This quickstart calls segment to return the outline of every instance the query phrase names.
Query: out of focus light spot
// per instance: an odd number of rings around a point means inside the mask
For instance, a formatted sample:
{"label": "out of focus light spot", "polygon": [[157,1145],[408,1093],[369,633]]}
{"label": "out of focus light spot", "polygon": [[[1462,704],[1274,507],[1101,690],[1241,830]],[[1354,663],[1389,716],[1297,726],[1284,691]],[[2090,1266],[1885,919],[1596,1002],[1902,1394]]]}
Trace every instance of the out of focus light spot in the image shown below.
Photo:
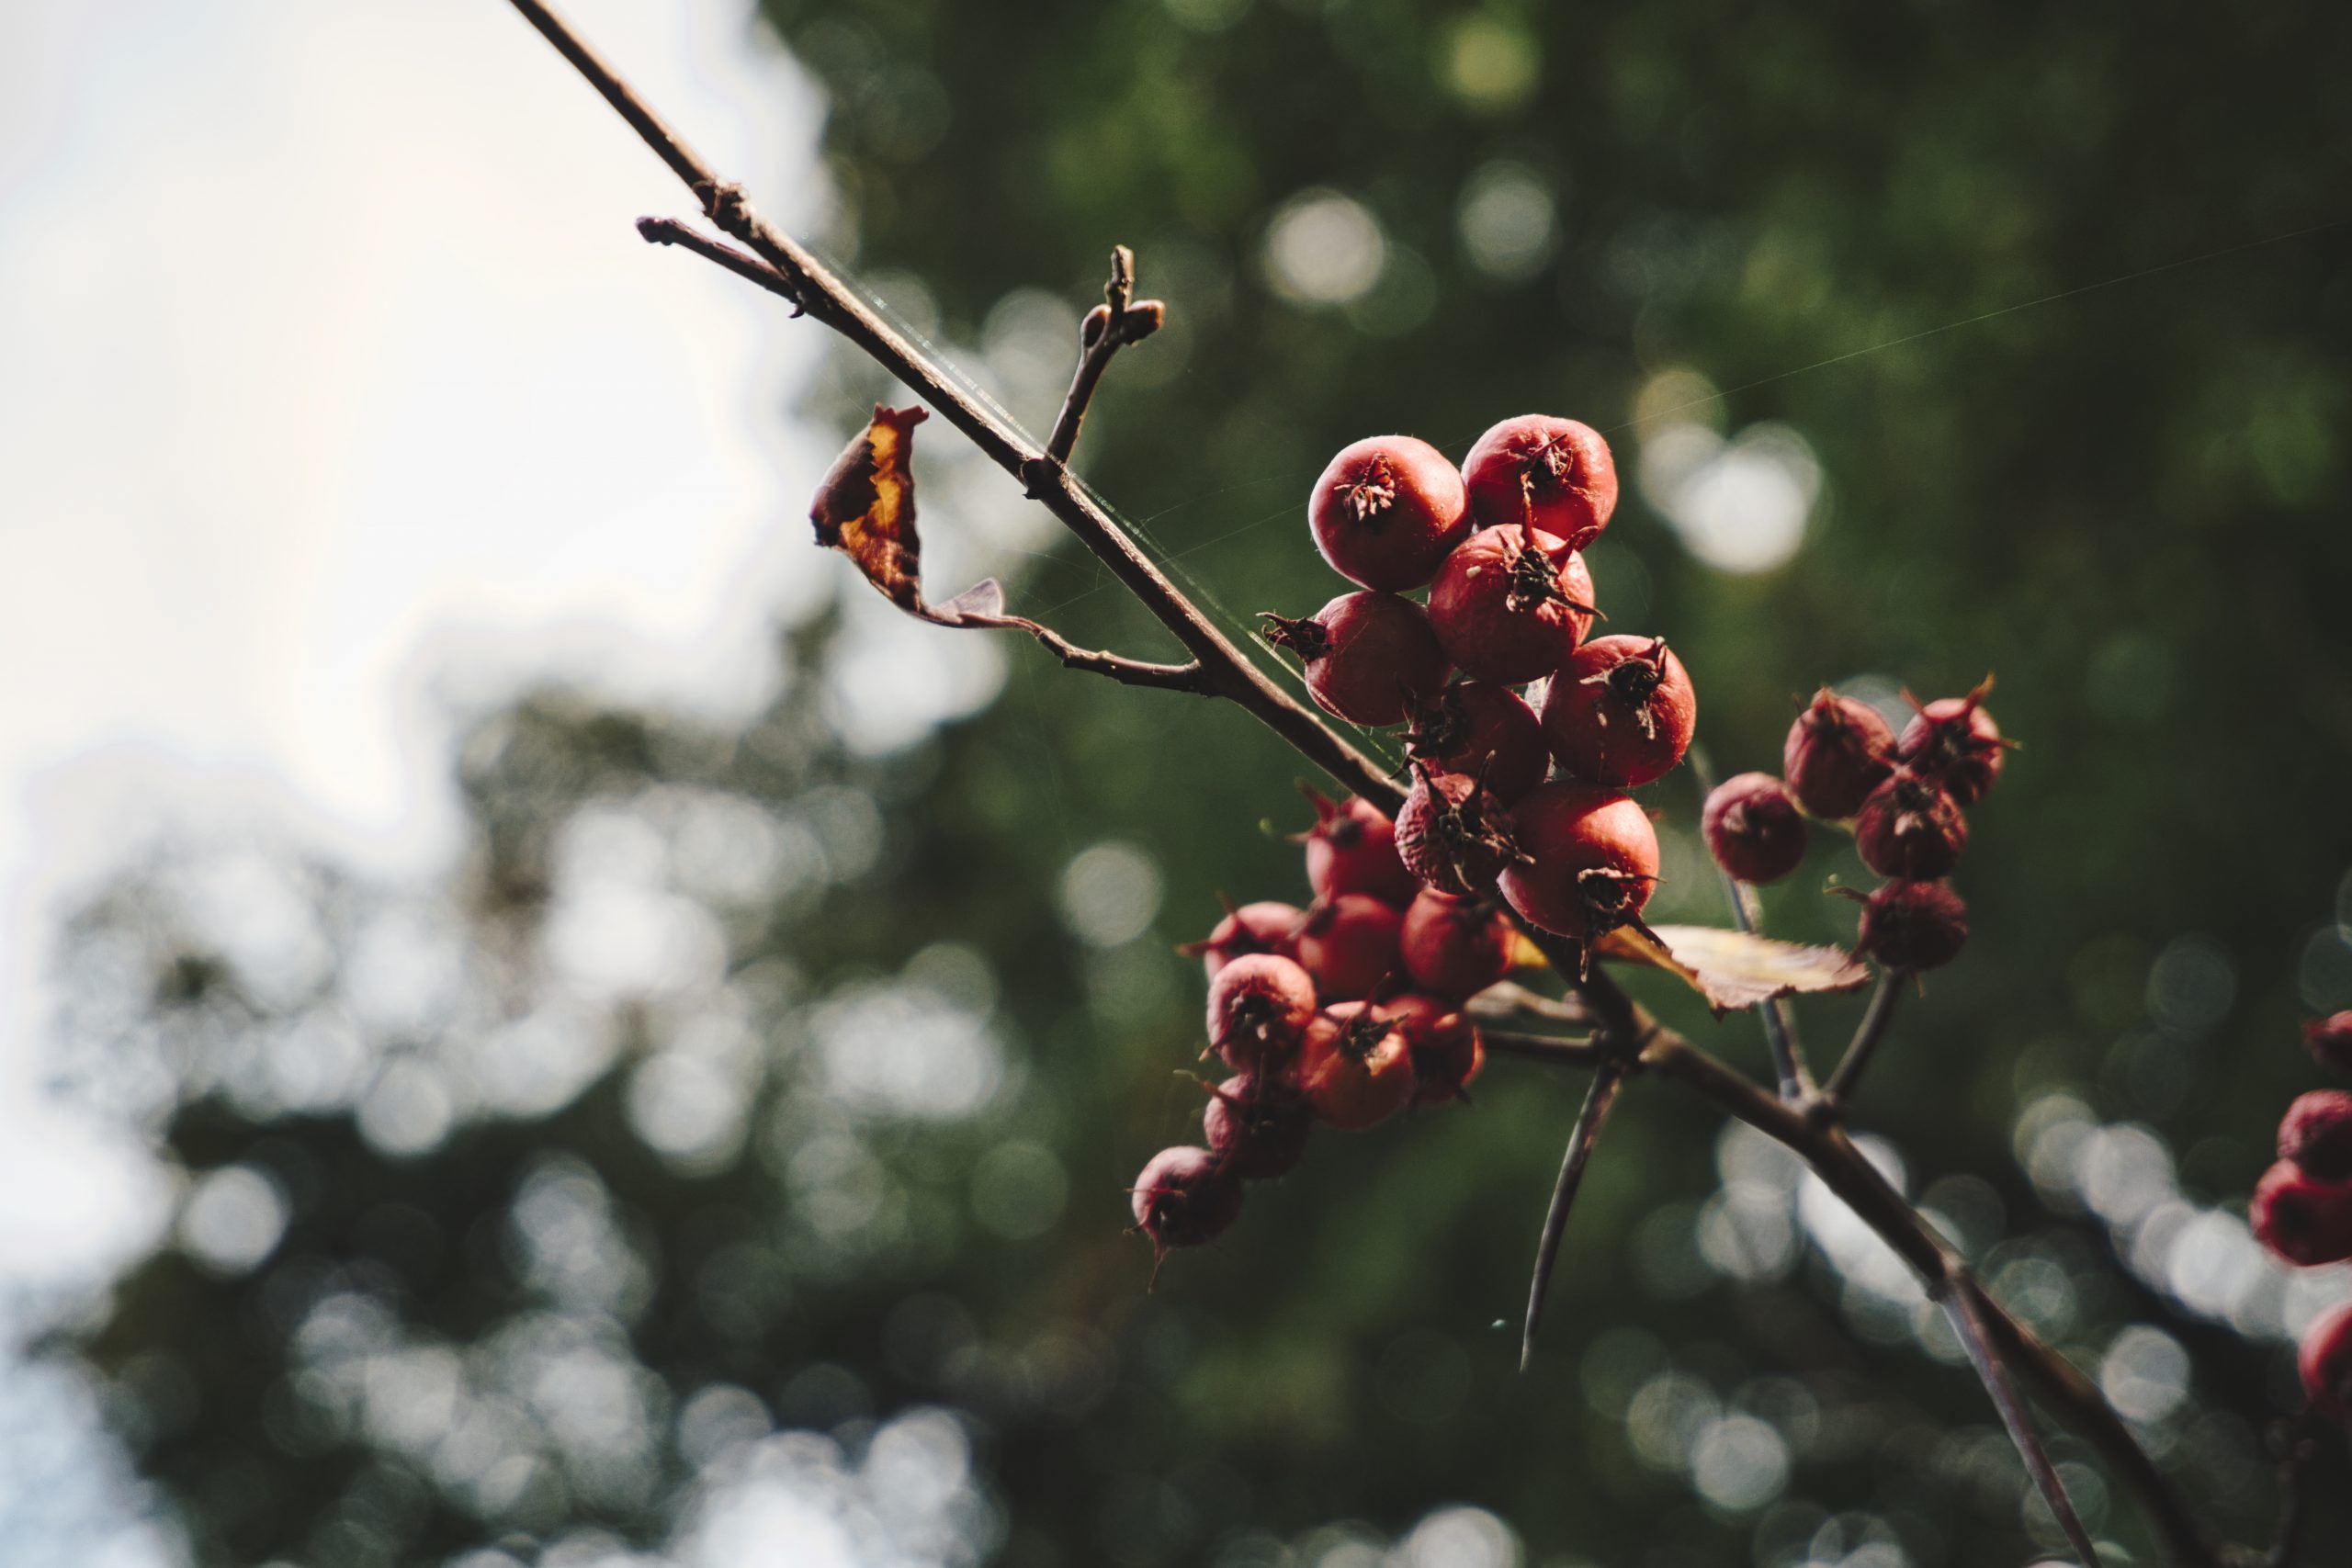
{"label": "out of focus light spot", "polygon": [[1265,241],[1264,264],[1268,278],[1278,296],[1308,306],[1343,306],[1366,295],[1379,280],[1386,261],[1386,241],[1377,219],[1362,203],[1333,190],[1314,187],[1292,197],[1273,217]]}
{"label": "out of focus light spot", "polygon": [[1058,886],[1058,904],[1064,925],[1073,937],[1088,945],[1103,948],[1120,947],[1147,934],[1160,908],[1163,888],[1159,870],[1148,853],[1130,842],[1113,840],[1096,844],[1075,856],[1065,869]]}
{"label": "out of focus light spot", "polygon": [[741,1147],[748,1108],[748,1088],[736,1074],[710,1061],[672,1051],[642,1063],[630,1077],[626,1105],[631,1127],[645,1144],[683,1170],[697,1174],[722,1168]]}
{"label": "out of focus light spot", "polygon": [[1704,1382],[1687,1373],[1670,1371],[1651,1379],[1635,1393],[1626,1410],[1627,1435],[1636,1455],[1652,1467],[1662,1470],[1682,1470],[1697,1438],[1721,1413],[1715,1393]]}
{"label": "out of focus light spot", "polygon": [[1388,1560],[1387,1568],[1520,1568],[1523,1555],[1517,1534],[1503,1519],[1482,1508],[1455,1505],[1431,1511],[1401,1540]]}
{"label": "out of focus light spot", "polygon": [[2145,1424],[2163,1420],[2187,1401],[2190,1369],[2188,1354],[2172,1336],[2154,1327],[2135,1325],[2118,1333],[2099,1364],[2098,1382],[2110,1404],[2128,1419]]}
{"label": "out of focus light spot", "polygon": [[280,1241],[290,1215],[287,1201],[273,1179],[247,1166],[230,1166],[207,1174],[195,1185],[180,1214],[176,1236],[181,1249],[202,1266],[218,1274],[232,1276],[247,1272],[266,1258]]}
{"label": "out of focus light spot", "polygon": [[1759,423],[1726,441],[1702,423],[1668,423],[1650,430],[1644,437],[1636,473],[1645,500],[1669,523],[1695,558],[1725,573],[1750,574],[1770,570],[1787,561],[1800,547],[1823,480],[1819,465],[1804,437],[1784,425]]}
{"label": "out of focus light spot", "polygon": [[1791,1459],[1787,1444],[1771,1426],[1750,1416],[1734,1414],[1711,1421],[1698,1433],[1691,1445],[1689,1462],[1693,1485],[1708,1502],[1729,1512],[1747,1512],[1762,1506],[1782,1493],[1788,1481]]}
{"label": "out of focus light spot", "polygon": [[2188,1036],[2201,1035],[2221,1022],[2231,1008],[2236,990],[2236,966],[2227,953],[2211,938],[2191,935],[2177,939],[2162,949],[2149,971],[2145,1001],[2151,1018],[2165,1028]]}
{"label": "out of focus light spot", "polygon": [[975,1166],[971,1179],[971,1201],[975,1215],[991,1232],[1009,1240],[1025,1240],[1048,1231],[1061,1216],[1068,1198],[1068,1179],[1059,1159],[1044,1145],[1013,1139],[990,1149]]}
{"label": "out of focus light spot", "polygon": [[682,1455],[698,1468],[707,1467],[733,1450],[768,1435],[772,1425],[766,1406],[752,1392],[732,1384],[716,1384],[698,1390],[683,1404],[676,1420],[677,1441]]}
{"label": "out of focus light spot", "polygon": [[2314,931],[2303,948],[2298,972],[2298,992],[2304,1005],[2316,1013],[2331,1013],[2352,1006],[2352,937],[2344,926],[2338,923]]}
{"label": "out of focus light spot", "polygon": [[445,1076],[438,1068],[418,1058],[403,1056],[388,1063],[358,1102],[356,1120],[359,1135],[379,1153],[392,1158],[413,1158],[430,1152],[445,1140],[453,1127],[456,1111]]}
{"label": "out of focus light spot", "polygon": [[1440,60],[1442,80],[1459,101],[1477,113],[1501,114],[1525,103],[1537,85],[1541,63],[1540,48],[1534,37],[1517,26],[1496,17],[1474,14],[1458,20],[1442,39]]}
{"label": "out of focus light spot", "polygon": [[810,1025],[831,1091],[852,1107],[889,1114],[937,1119],[959,1118],[978,1111],[995,1095],[1003,1075],[1003,1049],[984,1016],[945,1000],[925,986],[868,983],[847,985],[811,1010]]}
{"label": "out of focus light spot", "polygon": [[1478,169],[1463,186],[1456,224],[1466,254],[1477,269],[1504,281],[1521,281],[1539,273],[1554,254],[1557,242],[1556,215],[1552,195],[1543,181],[1523,164],[1498,160]]}

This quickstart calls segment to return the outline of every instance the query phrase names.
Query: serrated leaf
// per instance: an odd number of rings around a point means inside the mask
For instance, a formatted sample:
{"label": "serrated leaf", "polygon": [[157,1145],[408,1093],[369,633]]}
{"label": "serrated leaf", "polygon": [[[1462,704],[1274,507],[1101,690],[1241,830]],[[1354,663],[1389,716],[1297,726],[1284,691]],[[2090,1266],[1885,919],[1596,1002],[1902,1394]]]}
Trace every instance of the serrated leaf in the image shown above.
{"label": "serrated leaf", "polygon": [[1732,930],[1692,926],[1660,926],[1646,933],[1631,926],[1611,932],[1596,949],[1601,958],[1641,964],[1677,975],[1702,995],[1717,1016],[1788,995],[1852,990],[1870,981],[1870,968],[1840,948],[1788,943]]}

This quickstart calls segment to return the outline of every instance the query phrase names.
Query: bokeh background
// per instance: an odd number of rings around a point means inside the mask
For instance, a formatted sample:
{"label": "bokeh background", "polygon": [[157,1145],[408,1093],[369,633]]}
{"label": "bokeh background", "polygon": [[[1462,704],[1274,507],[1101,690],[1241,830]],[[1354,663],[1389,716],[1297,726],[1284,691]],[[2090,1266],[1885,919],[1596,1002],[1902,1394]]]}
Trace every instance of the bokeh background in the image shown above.
{"label": "bokeh background", "polygon": [[[1231,896],[1298,897],[1296,760],[1235,710],[1065,674],[1032,647],[908,624],[805,537],[807,495],[886,381],[760,294],[628,229],[685,202],[665,171],[497,0],[288,7],[254,0],[19,0],[0,12],[0,1562],[47,1564],[1390,1568],[1940,1568],[2035,1560],[2054,1540],[1955,1344],[1899,1266],[1778,1151],[1657,1084],[1628,1093],[1576,1216],[1542,1357],[1514,1370],[1527,1259],[1579,1084],[1501,1062],[1469,1107],[1336,1137],[1150,1293],[1122,1187],[1193,1121],[1199,970],[1173,953]],[[1797,700],[1826,680],[1894,710],[1995,671],[2016,756],[1962,871],[1977,939],[1905,1013],[1860,1108],[1871,1148],[2237,1540],[2266,1540],[2276,1505],[2263,1426],[2294,1404],[2290,1340],[2352,1278],[2269,1265],[2240,1217],[2284,1101],[2316,1082],[2296,1021],[2352,1003],[2352,127],[2332,77],[2352,16],[2307,5],[1849,9],[1684,0],[1631,9],[1375,0],[578,2],[575,17],[713,158],[1034,428],[1048,423],[1110,244],[1130,243],[1171,324],[1116,366],[1080,448],[1081,468],[1229,627],[1336,592],[1301,526],[1306,484],[1346,439],[1406,428],[1457,454],[1495,417],[1541,408],[1604,427],[1629,484],[1592,569],[1614,624],[1677,639],[1720,768],[1770,767]],[[934,591],[990,574],[1080,642],[1168,646],[1036,510],[934,423],[916,455]],[[1658,785],[1668,919],[1721,919],[1682,775]],[[1850,935],[1829,847],[1766,903],[1780,935]],[[2154,1561],[2131,1507],[2062,1437],[2065,1479],[2119,1562]],[[1642,988],[1711,1050],[1760,1069],[1757,1026]],[[2340,1441],[2321,1459],[2313,1562],[2352,1542]],[[1800,1010],[1818,1051],[1860,1010],[1842,998]]]}

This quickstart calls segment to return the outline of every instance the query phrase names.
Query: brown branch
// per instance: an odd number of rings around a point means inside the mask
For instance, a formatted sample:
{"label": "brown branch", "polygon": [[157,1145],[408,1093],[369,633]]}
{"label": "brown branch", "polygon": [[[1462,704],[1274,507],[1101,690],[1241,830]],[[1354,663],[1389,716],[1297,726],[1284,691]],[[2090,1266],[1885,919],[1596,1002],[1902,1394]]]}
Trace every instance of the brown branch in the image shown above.
{"label": "brown branch", "polygon": [[1993,1345],[1984,1310],[1985,1299],[1973,1278],[1962,1269],[1946,1278],[1939,1296],[1969,1359],[1996,1408],[2032,1479],[2085,1568],[2099,1568],[2100,1557],[2031,1425],[2030,1416],[2011,1383],[2005,1360]]}
{"label": "brown branch", "polygon": [[1509,1031],[1498,1031],[1480,1027],[1479,1037],[1483,1048],[1487,1055],[1525,1058],[1562,1066],[1598,1066],[1604,1059],[1603,1048],[1596,1042]]}
{"label": "brown branch", "polygon": [[1864,1016],[1821,1097],[1824,1106],[1832,1112],[1841,1111],[1886,1032],[1905,978],[1901,971],[1883,970]]}
{"label": "brown branch", "polygon": [[1164,321],[1164,307],[1157,299],[1129,303],[1134,283],[1134,255],[1124,244],[1113,249],[1110,276],[1104,290],[1105,303],[1088,313],[1081,324],[1081,351],[1069,389],[1046,445],[1046,455],[1056,463],[1067,464],[1072,453],[1081,423],[1104,370],[1119,348],[1156,333]]}
{"label": "brown branch", "polygon": [[[1203,690],[1235,702],[1346,786],[1393,813],[1404,794],[1382,768],[1276,683],[1178,590],[1117,523],[1077,485],[1064,466],[954,383],[944,369],[874,312],[863,297],[817,257],[752,209],[739,186],[721,179],[603,59],[541,0],[510,1],[603,96],[703,203],[706,214],[722,231],[752,251],[779,276],[757,280],[840,333],[925,400],[1051,511],[1176,637],[1203,668]],[[740,272],[741,268],[698,245],[690,247]],[[649,237],[683,243],[667,231]]]}
{"label": "brown branch", "polygon": [[1212,693],[1206,671],[1198,660],[1180,664],[1153,663],[1104,651],[1081,649],[1043,624],[1017,615],[966,613],[960,618],[959,625],[976,627],[1010,629],[1024,631],[1055,655],[1065,667],[1102,675],[1128,685],[1205,694]]}
{"label": "brown branch", "polygon": [[1628,1071],[1623,1057],[1603,1058],[1589,1086],[1570,1135],[1561,1169],[1542,1228],[1532,1278],[1521,1345],[1521,1370],[1525,1372],[1532,1363],[1535,1337],[1546,1302],[1550,1280],[1565,1235],[1566,1224],[1593,1147]]}

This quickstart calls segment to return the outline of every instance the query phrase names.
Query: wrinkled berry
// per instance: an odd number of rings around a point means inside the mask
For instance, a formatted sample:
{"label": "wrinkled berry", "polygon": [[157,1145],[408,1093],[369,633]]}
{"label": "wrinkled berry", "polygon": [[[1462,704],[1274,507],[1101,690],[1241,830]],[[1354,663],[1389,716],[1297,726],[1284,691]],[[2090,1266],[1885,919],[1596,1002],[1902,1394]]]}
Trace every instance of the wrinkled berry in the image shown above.
{"label": "wrinkled berry", "polygon": [[2352,1185],[2319,1181],[2296,1166],[2282,1160],[2269,1168],[2256,1186],[2249,1206],[2249,1218],[2256,1237],[2275,1255],[2299,1267],[2312,1267],[2352,1259]]}
{"label": "wrinkled berry", "polygon": [[1341,1130],[1363,1130],[1403,1110],[1413,1099],[1418,1085],[1403,1023],[1358,1000],[1328,1007],[1308,1027],[1295,1073],[1295,1081],[1316,1120]]}
{"label": "wrinkled berry", "polygon": [[1463,1001],[1503,978],[1510,971],[1516,933],[1499,908],[1487,900],[1458,897],[1424,888],[1407,909],[1399,940],[1403,967],[1415,985],[1439,997]]}
{"label": "wrinkled berry", "polygon": [[1910,881],[1924,881],[1947,876],[1957,864],[1969,835],[1966,818],[1955,798],[1932,779],[1901,768],[1871,792],[1854,818],[1855,847],[1863,863],[1879,875]]}
{"label": "wrinkled berry", "polygon": [[1701,829],[1711,854],[1722,868],[1736,879],[1752,884],[1768,884],[1788,874],[1801,863],[1806,851],[1807,830],[1802,815],[1780,779],[1758,771],[1729,778],[1709,794],[1702,808]]}
{"label": "wrinkled berry", "polygon": [[1417,779],[1397,816],[1396,841],[1399,855],[1423,886],[1451,895],[1469,897],[1489,893],[1499,872],[1516,857],[1507,807],[1475,779],[1417,766]]}
{"label": "wrinkled berry", "polygon": [[1290,958],[1263,953],[1239,955],[1223,967],[1210,984],[1207,1005],[1207,1029],[1211,1048],[1237,1071],[1257,1071],[1289,1058],[1318,1008],[1317,987],[1306,969]]}
{"label": "wrinkled berry", "polygon": [[1404,1028],[1415,1078],[1415,1100],[1420,1103],[1439,1103],[1466,1097],[1466,1086],[1477,1076],[1484,1063],[1483,1043],[1469,1018],[1445,999],[1417,992],[1406,992],[1382,1005],[1381,1011]]}
{"label": "wrinkled berry", "polygon": [[1131,1190],[1131,1206],[1137,1226],[1154,1241],[1156,1255],[1161,1258],[1171,1248],[1204,1245],[1224,1232],[1238,1216],[1243,1199],[1238,1182],[1207,1149],[1181,1145],[1161,1151],[1143,1168]]}
{"label": "wrinkled berry", "polygon": [[1312,1122],[1306,1102],[1288,1080],[1245,1075],[1228,1078],[1214,1089],[1204,1113],[1204,1132],[1209,1149],[1232,1175],[1245,1180],[1274,1179],[1287,1173],[1298,1164],[1308,1140]]}
{"label": "wrinkled berry", "polygon": [[1891,970],[1922,973],[1949,964],[1963,949],[1969,934],[1964,903],[1950,887],[1936,882],[1887,882],[1863,900],[1856,949]]}
{"label": "wrinkled berry", "polygon": [[1317,816],[1317,825],[1302,836],[1308,883],[1319,900],[1349,893],[1363,893],[1400,908],[1409,903],[1419,886],[1396,852],[1394,822],[1371,803],[1356,796],[1339,804],[1311,789],[1306,792]]}
{"label": "wrinkled berry", "polygon": [[1273,953],[1287,957],[1295,957],[1297,934],[1306,919],[1306,911],[1288,904],[1273,901],[1261,901],[1235,908],[1228,905],[1228,911],[1204,941],[1182,945],[1178,951],[1203,958],[1207,975],[1212,980],[1230,960],[1247,953]]}
{"label": "wrinkled berry", "polygon": [[1506,687],[1486,682],[1454,682],[1414,708],[1407,741],[1408,756],[1441,771],[1477,778],[1503,804],[1511,804],[1542,781],[1549,760],[1546,741],[1537,715],[1520,695]]}
{"label": "wrinkled berry", "polygon": [[1366,895],[1348,894],[1319,901],[1308,910],[1297,938],[1296,955],[1324,1002],[1369,997],[1397,968],[1401,915],[1394,907]]}
{"label": "wrinkled berry", "polygon": [[1989,690],[1989,681],[1964,697],[1939,699],[1920,706],[1901,733],[1896,748],[1899,760],[1913,770],[1936,779],[1963,806],[1974,803],[1989,791],[2003,768],[2007,745],[1990,714],[1981,705]]}
{"label": "wrinkled berry", "polygon": [[2311,1407],[2319,1414],[2341,1419],[2352,1415],[2352,1303],[2345,1303],[2323,1314],[2306,1329],[2299,1348],[2298,1371]]}
{"label": "wrinkled berry", "polygon": [[2293,1163],[2308,1176],[2319,1181],[2338,1183],[2352,1180],[2352,1093],[2337,1090],[2314,1090],[2300,1096],[2290,1104],[2278,1129],[2278,1153],[2280,1159]]}
{"label": "wrinkled berry", "polygon": [[2306,1043],[2313,1058],[2322,1065],[2341,1072],[2352,1072],[2352,1010],[2346,1010],[2322,1019],[2308,1021],[2302,1026]]}
{"label": "wrinkled berry", "polygon": [[1790,792],[1809,814],[1826,819],[1840,820],[1854,816],[1872,789],[1893,771],[1894,744],[1893,732],[1885,719],[1868,705],[1823,688],[1792,725],[1783,750],[1784,776]]}

